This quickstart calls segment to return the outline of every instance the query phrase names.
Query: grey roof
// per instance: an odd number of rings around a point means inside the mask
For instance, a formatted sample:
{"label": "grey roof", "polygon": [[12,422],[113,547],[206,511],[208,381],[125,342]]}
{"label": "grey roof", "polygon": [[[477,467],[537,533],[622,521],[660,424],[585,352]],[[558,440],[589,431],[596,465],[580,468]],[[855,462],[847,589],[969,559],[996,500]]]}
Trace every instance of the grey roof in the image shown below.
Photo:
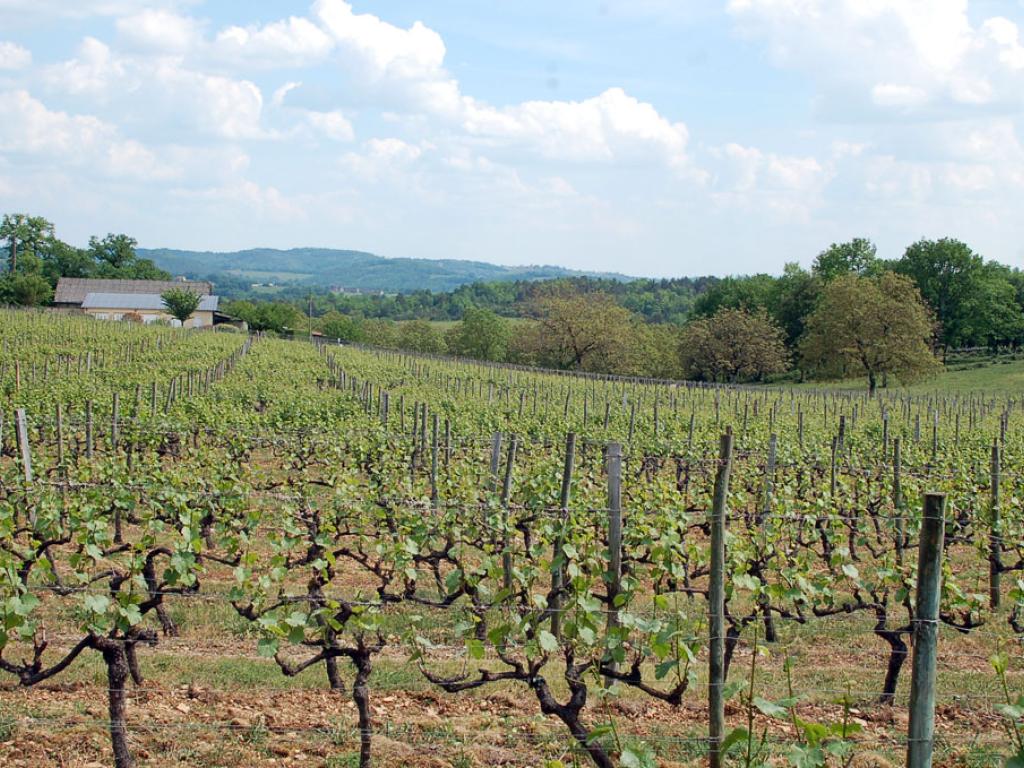
{"label": "grey roof", "polygon": [[[106,309],[141,310],[152,311],[166,311],[162,298],[159,294],[121,293],[88,293],[81,304],[83,309],[101,308]],[[214,295],[206,295],[201,298],[197,311],[216,311],[218,307],[219,297]]]}
{"label": "grey roof", "polygon": [[174,288],[189,290],[200,295],[208,295],[213,293],[213,284],[207,281],[169,281],[73,278],[61,277],[58,282],[54,297],[54,304],[81,304],[89,293],[124,294],[159,294]]}

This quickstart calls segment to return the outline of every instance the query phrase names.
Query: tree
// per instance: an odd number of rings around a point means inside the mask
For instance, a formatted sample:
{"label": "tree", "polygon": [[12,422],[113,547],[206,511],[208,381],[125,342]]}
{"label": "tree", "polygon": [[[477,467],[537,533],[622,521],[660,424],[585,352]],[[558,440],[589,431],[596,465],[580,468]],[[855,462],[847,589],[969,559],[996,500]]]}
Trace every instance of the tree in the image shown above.
{"label": "tree", "polygon": [[935,372],[941,368],[930,348],[933,332],[932,318],[917,288],[909,278],[889,271],[873,278],[852,274],[837,278],[825,287],[819,304],[807,321],[807,332],[801,344],[802,357],[807,368],[825,376],[841,376],[856,372],[867,376],[869,392],[874,393],[880,377],[895,375],[903,381],[909,381]]}
{"label": "tree", "polygon": [[662,323],[658,324],[644,324],[640,326],[641,347],[644,364],[641,372],[645,375],[661,379],[677,379],[683,376],[679,355],[681,332],[679,327],[673,324]]}
{"label": "tree", "polygon": [[679,350],[684,375],[703,380],[735,383],[741,381],[762,380],[768,375],[784,371],[788,363],[783,331],[768,316],[764,310],[753,312],[737,309],[723,308],[710,317],[695,319],[683,329]]}
{"label": "tree", "polygon": [[[8,270],[13,273],[19,271],[19,252],[34,255],[39,248],[45,241],[53,236],[54,228],[52,223],[42,217],[20,214],[5,214],[0,225],[0,237],[6,240],[9,253]],[[25,266],[23,262],[22,272]]]}
{"label": "tree", "polygon": [[813,274],[822,280],[828,282],[844,275],[853,274],[864,276],[876,274],[880,271],[877,256],[877,247],[867,238],[855,238],[848,242],[838,244],[834,243],[816,257],[812,269]]}
{"label": "tree", "polygon": [[224,311],[229,315],[246,322],[252,331],[268,331],[279,333],[292,328],[300,321],[302,317],[298,310],[290,304],[282,302],[263,302],[255,303],[247,301],[234,301],[224,304]]}
{"label": "tree", "polygon": [[419,352],[437,354],[444,353],[446,349],[444,338],[441,334],[428,320],[413,320],[401,324],[398,331],[398,346],[402,349]]}
{"label": "tree", "polygon": [[151,260],[138,258],[136,251],[137,241],[128,235],[120,234],[108,234],[102,239],[95,237],[90,238],[88,252],[95,264],[95,276],[103,278],[162,280],[170,279],[170,274],[158,268]]}
{"label": "tree", "polygon": [[362,328],[366,343],[375,346],[389,348],[398,348],[398,330],[397,325],[393,320],[374,318],[363,321]]}
{"label": "tree", "polygon": [[923,298],[931,307],[941,325],[940,339],[944,350],[971,342],[972,311],[977,308],[976,296],[984,276],[984,260],[960,240],[946,238],[936,241],[923,239],[909,246],[896,266],[896,270],[914,280]]}
{"label": "tree", "polygon": [[539,364],[556,368],[631,375],[641,373],[643,369],[643,347],[640,336],[642,325],[634,315],[616,303],[612,296],[602,293],[574,294],[543,297],[536,305],[541,318],[529,335],[529,345],[533,351],[520,350],[521,355],[532,356]]}
{"label": "tree", "polygon": [[758,274],[750,276],[726,277],[707,290],[696,299],[693,310],[695,316],[710,317],[722,308],[741,309],[752,311],[762,308],[768,309],[775,284],[775,278],[767,274]]}
{"label": "tree", "polygon": [[111,270],[119,271],[129,266],[135,261],[137,241],[129,236],[122,234],[109,234],[101,239],[94,236],[89,239],[89,252],[97,263],[102,266],[108,266]]}
{"label": "tree", "polygon": [[462,321],[452,328],[446,336],[447,345],[451,353],[482,360],[502,361],[506,359],[511,332],[508,321],[500,317],[490,310],[471,307],[465,310]]}
{"label": "tree", "polygon": [[786,263],[782,276],[775,280],[768,307],[769,314],[785,333],[787,346],[791,348],[795,347],[804,332],[805,319],[812,313],[820,294],[822,282],[818,277],[803,269],[796,263]]}
{"label": "tree", "polygon": [[363,334],[359,322],[354,318],[347,316],[335,311],[330,311],[320,318],[320,326],[325,337],[345,341],[363,341]]}
{"label": "tree", "polygon": [[8,273],[0,277],[0,305],[31,306],[41,306],[49,303],[53,297],[53,290],[50,284],[41,276],[37,274],[12,274]]}
{"label": "tree", "polygon": [[183,324],[187,321],[198,308],[201,300],[200,296],[188,290],[173,288],[161,294],[163,304],[169,313]]}

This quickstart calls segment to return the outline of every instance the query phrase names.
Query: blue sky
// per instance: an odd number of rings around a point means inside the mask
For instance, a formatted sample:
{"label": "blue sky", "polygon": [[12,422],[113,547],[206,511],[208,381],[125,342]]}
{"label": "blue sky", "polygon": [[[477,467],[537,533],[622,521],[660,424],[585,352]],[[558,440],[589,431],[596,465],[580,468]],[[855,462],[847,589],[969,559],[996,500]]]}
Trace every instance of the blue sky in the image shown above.
{"label": "blue sky", "polygon": [[144,246],[220,250],[311,245],[363,249],[390,256],[473,258],[509,264],[549,263],[654,276],[778,272],[786,261],[808,262],[832,241],[869,236],[889,258],[920,237],[958,236],[989,258],[1024,267],[1024,145],[1020,142],[1024,95],[1024,3],[1019,0],[535,0],[318,0],[307,2],[167,0],[0,0],[0,210],[44,214],[71,243],[110,231],[131,233]]}

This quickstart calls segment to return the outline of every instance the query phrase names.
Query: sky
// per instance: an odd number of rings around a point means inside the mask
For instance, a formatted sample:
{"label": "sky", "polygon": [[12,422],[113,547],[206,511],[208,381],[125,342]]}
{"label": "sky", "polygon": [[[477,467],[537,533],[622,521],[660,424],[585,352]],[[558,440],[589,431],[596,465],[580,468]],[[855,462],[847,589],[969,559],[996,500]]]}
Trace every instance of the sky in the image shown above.
{"label": "sky", "polygon": [[868,236],[889,259],[920,238],[959,237],[986,257],[1024,268],[1024,0],[330,0],[287,2],[283,0],[0,0],[0,211],[45,215],[72,244],[111,232],[131,234],[141,246],[211,250],[312,246],[361,249],[387,256],[474,259],[506,264],[546,264],[660,277],[781,271],[786,262],[808,263],[830,243]]}

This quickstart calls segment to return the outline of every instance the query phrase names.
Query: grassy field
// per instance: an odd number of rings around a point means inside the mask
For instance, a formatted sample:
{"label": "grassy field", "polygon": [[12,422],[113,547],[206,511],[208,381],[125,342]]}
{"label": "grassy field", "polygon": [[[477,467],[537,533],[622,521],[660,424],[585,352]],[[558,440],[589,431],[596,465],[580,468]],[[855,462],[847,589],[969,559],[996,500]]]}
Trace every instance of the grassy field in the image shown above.
{"label": "grassy field", "polygon": [[[994,394],[1003,394],[1024,391],[1024,360],[1006,357],[980,359],[971,363],[953,359],[942,373],[904,386],[896,385],[896,389],[918,394],[936,393],[945,395],[974,392],[986,392]],[[785,385],[805,389],[863,390],[867,387],[867,379],[847,379],[839,381],[813,381],[792,385]]]}

